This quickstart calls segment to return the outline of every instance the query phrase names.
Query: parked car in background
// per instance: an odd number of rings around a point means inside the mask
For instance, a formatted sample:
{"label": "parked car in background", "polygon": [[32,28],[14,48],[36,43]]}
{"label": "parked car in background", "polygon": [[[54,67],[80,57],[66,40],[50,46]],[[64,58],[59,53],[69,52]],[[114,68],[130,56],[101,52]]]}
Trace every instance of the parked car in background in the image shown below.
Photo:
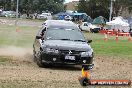
{"label": "parked car in background", "polygon": [[83,22],[79,27],[81,31],[86,31],[94,33],[98,33],[101,28],[100,27],[100,26],[92,24],[87,22]]}
{"label": "parked car in background", "polygon": [[2,9],[0,9],[0,17],[2,13]]}
{"label": "parked car in background", "polygon": [[68,15],[67,14],[64,18],[65,20],[70,21],[72,20],[72,17]]}
{"label": "parked car in background", "polygon": [[83,31],[87,31],[90,32],[90,27],[91,23],[85,22],[84,22],[80,25],[80,29]]}
{"label": "parked car in background", "polygon": [[91,24],[90,26],[89,26],[92,33],[98,33],[101,28],[99,27],[101,26]]}
{"label": "parked car in background", "polygon": [[13,17],[11,18],[16,17],[16,12],[14,11],[2,11],[1,16],[6,17]]}
{"label": "parked car in background", "polygon": [[41,13],[43,14],[38,14],[37,19],[44,19],[51,20],[52,18],[52,17],[51,13]]}
{"label": "parked car in background", "polygon": [[6,11],[2,11],[1,14],[2,17],[6,17],[4,16],[8,13]]}

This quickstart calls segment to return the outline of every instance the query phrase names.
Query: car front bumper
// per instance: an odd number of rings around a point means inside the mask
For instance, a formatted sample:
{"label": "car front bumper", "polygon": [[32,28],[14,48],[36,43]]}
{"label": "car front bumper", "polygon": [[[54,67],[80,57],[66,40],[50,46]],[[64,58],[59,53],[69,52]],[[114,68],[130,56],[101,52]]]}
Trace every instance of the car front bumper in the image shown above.
{"label": "car front bumper", "polygon": [[[92,65],[93,59],[93,57],[81,57],[81,55],[77,54],[70,54],[72,55],[64,54],[53,54],[49,53],[51,54],[46,53],[42,53],[41,55],[41,59],[43,63],[59,64],[63,64],[74,65],[82,65],[83,64]],[[65,59],[65,56],[74,56],[75,58],[75,60]]]}

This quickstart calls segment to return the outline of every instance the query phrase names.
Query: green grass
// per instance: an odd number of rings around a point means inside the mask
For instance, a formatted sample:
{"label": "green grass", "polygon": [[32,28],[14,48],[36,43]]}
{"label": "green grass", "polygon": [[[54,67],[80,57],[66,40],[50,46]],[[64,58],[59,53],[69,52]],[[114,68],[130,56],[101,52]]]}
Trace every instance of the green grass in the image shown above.
{"label": "green grass", "polygon": [[[18,28],[14,26],[4,25],[0,25],[0,46],[18,46],[27,47],[31,47],[33,42],[33,40],[37,31],[39,28],[38,27],[34,27],[22,26],[18,27]],[[20,31],[16,32],[16,30],[17,29]]]}
{"label": "green grass", "polygon": [[[130,42],[127,41],[128,37],[119,37],[119,40],[117,44],[115,41],[115,36],[110,36],[108,37],[108,41],[106,42],[104,42],[104,35],[84,32],[85,37],[88,39],[92,39],[94,41],[90,44],[93,49],[94,49],[95,55],[95,56],[99,55],[97,56],[102,56],[115,57],[128,58],[132,59],[132,41]],[[32,48],[32,46],[35,35],[39,28],[37,27],[23,26],[17,27],[19,28],[19,32],[16,32],[16,27],[14,26],[4,25],[0,25],[0,47],[5,46],[14,46],[27,47]]]}
{"label": "green grass", "polygon": [[128,42],[128,37],[119,37],[119,41],[117,43],[115,40],[115,36],[108,36],[108,40],[106,43],[104,40],[104,35],[98,34],[92,34],[84,32],[85,37],[88,39],[92,39],[94,41],[90,44],[93,49],[94,49],[95,55],[105,56],[112,57],[128,58],[131,59],[132,57],[132,41],[130,42]]}
{"label": "green grass", "polygon": [[[19,18],[17,19],[23,21],[27,21],[40,22],[44,22],[46,20],[42,19],[29,19],[23,18]],[[4,17],[0,17],[0,19],[5,19],[12,20],[16,20],[16,18]]]}
{"label": "green grass", "polygon": [[11,60],[10,58],[12,57],[2,56],[0,56],[0,62],[7,62]]}

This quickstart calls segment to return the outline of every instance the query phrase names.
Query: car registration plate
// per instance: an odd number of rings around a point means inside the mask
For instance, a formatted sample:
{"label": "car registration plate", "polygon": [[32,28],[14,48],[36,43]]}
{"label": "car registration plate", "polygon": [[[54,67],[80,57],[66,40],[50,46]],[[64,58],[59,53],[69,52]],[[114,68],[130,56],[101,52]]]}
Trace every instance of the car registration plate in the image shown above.
{"label": "car registration plate", "polygon": [[75,60],[75,56],[65,56],[65,60]]}

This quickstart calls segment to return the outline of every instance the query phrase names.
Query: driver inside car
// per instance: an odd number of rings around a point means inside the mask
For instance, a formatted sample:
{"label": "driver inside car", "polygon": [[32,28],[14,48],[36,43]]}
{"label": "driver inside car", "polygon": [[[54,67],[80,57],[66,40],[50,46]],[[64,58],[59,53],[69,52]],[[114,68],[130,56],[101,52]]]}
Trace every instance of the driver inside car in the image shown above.
{"label": "driver inside car", "polygon": [[46,30],[46,26],[44,29],[43,28],[40,34],[42,37],[43,37]]}

